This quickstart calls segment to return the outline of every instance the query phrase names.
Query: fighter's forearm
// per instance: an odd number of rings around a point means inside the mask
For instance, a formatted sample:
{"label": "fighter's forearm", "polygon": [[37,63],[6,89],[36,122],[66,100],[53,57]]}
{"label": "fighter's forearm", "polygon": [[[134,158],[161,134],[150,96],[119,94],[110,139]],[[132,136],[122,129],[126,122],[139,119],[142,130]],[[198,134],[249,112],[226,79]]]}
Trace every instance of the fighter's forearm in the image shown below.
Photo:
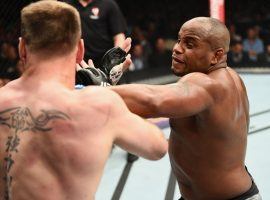
{"label": "fighter's forearm", "polygon": [[155,98],[155,95],[151,89],[151,86],[140,84],[126,84],[128,85],[124,85],[109,87],[111,89],[120,95],[123,99],[130,111],[143,117],[160,117],[158,111]]}

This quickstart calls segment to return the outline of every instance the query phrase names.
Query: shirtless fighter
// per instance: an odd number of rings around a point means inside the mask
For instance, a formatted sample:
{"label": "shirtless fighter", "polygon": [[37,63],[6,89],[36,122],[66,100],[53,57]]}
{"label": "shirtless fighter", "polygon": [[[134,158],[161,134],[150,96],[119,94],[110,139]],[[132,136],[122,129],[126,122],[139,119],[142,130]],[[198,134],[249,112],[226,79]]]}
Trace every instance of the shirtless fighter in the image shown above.
{"label": "shirtless fighter", "polygon": [[104,166],[114,143],[126,150],[143,157],[154,160],[161,158],[167,151],[167,142],[158,128],[129,111],[122,100],[118,95],[106,88],[92,86],[79,90],[74,90],[75,82],[75,64],[81,62],[84,54],[84,47],[81,38],[80,19],[77,10],[68,4],[55,1],[39,1],[24,8],[21,13],[21,22],[22,34],[19,46],[20,57],[26,69],[21,78],[13,81],[0,89],[0,190],[1,198],[7,200],[62,200],[66,199],[77,200],[85,200],[94,199],[95,193],[103,171]]}
{"label": "shirtless fighter", "polygon": [[181,77],[177,83],[166,85],[144,85],[134,84],[117,86],[110,88],[121,96],[131,111],[144,117],[166,117],[170,118],[171,133],[169,143],[169,152],[172,168],[177,179],[181,193],[182,199],[193,200],[212,200],[241,199],[256,200],[261,199],[257,188],[245,167],[245,158],[249,120],[249,104],[244,84],[236,72],[227,66],[226,60],[230,42],[229,33],[225,25],[216,19],[204,17],[199,17],[187,21],[180,29],[177,42],[173,48],[172,61],[172,72]]}

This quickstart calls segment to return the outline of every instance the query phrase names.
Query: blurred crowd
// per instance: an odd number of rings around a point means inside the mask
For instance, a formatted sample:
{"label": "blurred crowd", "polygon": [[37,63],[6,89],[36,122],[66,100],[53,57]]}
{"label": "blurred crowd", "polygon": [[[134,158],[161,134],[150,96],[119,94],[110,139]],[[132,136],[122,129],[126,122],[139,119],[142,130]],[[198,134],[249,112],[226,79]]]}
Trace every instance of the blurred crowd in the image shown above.
{"label": "blurred crowd", "polygon": [[[136,0],[136,4],[129,1],[121,0],[116,0],[120,7],[126,19],[128,27],[127,33],[133,40],[131,52],[133,63],[129,70],[134,71],[138,71],[146,69],[156,69],[169,68],[171,61],[171,51],[174,44],[177,39],[179,28],[186,20],[198,16],[209,16],[209,0],[198,1],[194,0],[185,1],[173,0],[150,0],[146,1],[140,0]],[[228,65],[232,67],[270,67],[270,4],[264,4],[263,0],[252,1],[236,0],[228,0],[226,3],[226,23],[231,35],[231,47],[228,56]],[[22,7],[30,1],[23,1],[9,0],[9,4],[0,3],[0,86],[11,80],[19,77],[23,70],[22,65],[19,61],[17,48],[18,38],[20,34],[19,19],[19,12]]]}

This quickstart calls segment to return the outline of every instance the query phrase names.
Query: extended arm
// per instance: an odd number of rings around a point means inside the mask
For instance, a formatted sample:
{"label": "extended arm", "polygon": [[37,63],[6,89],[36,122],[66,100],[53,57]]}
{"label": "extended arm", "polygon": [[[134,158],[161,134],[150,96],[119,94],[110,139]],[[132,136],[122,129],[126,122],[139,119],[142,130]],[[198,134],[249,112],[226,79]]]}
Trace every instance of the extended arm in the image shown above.
{"label": "extended arm", "polygon": [[160,85],[132,84],[110,87],[113,91],[117,92],[124,100],[128,107],[132,112],[144,117],[181,117],[190,116],[196,114],[205,109],[212,104],[214,98],[210,91],[215,87],[208,78],[204,77],[207,75],[200,75],[196,76],[187,76],[187,78],[182,78],[176,84]]}
{"label": "extended arm", "polygon": [[155,160],[159,159],[163,157],[167,151],[168,145],[167,141],[159,128],[129,111],[123,101],[118,95],[114,93],[110,99],[111,103],[110,113],[109,120],[107,124],[108,129],[114,133],[114,142],[119,146],[125,150],[135,154],[151,160]]}

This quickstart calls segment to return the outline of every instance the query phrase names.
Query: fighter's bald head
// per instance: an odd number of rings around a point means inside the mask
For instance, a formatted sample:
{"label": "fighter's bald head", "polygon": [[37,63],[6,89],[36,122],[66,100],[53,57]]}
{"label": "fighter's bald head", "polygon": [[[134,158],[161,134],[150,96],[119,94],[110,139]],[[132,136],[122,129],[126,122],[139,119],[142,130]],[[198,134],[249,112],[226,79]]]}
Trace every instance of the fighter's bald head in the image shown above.
{"label": "fighter's bald head", "polygon": [[230,36],[229,32],[227,28],[223,23],[218,20],[214,18],[206,17],[197,17],[190,20],[183,24],[182,29],[181,27],[182,30],[187,29],[191,30],[195,34],[204,39],[208,42],[213,50],[220,48],[223,48],[225,52],[229,52]]}

